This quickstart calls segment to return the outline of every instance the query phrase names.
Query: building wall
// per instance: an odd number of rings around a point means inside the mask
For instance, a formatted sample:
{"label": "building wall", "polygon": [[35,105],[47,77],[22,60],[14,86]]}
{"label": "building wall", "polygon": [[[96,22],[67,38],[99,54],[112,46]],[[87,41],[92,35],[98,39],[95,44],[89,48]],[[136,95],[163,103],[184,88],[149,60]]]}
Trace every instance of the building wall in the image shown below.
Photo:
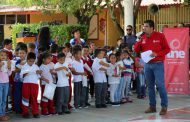
{"label": "building wall", "polygon": [[36,14],[31,14],[30,17],[30,23],[34,23],[45,22],[49,22],[57,20],[64,22],[62,23],[67,23],[67,16],[62,13],[56,13],[52,14],[48,15],[50,14],[47,15],[40,13]]}
{"label": "building wall", "polygon": [[11,36],[11,29],[10,28],[11,24],[8,24],[4,25],[4,39],[12,37]]}

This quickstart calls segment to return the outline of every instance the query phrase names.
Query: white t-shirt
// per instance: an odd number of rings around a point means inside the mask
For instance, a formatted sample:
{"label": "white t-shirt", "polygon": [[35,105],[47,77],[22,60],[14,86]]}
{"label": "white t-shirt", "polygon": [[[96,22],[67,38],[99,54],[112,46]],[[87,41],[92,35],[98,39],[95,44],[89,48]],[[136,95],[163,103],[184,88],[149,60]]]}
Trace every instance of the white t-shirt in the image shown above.
{"label": "white t-shirt", "polygon": [[94,75],[94,82],[97,83],[103,83],[107,82],[107,80],[106,75],[104,71],[98,70],[103,66],[101,65],[100,64],[101,59],[95,58],[93,63],[92,68]]}
{"label": "white t-shirt", "polygon": [[118,64],[111,64],[110,62],[109,66],[111,67],[108,67],[107,71],[108,79],[108,83],[111,84],[119,84],[121,76],[120,78],[120,76],[118,77],[113,77],[113,75],[120,75],[120,73],[119,69]]}
{"label": "white t-shirt", "polygon": [[[51,63],[46,65],[42,64],[40,67],[40,71],[41,69],[43,71],[42,76],[50,81],[48,82],[51,83],[53,82],[53,77],[51,73],[50,74],[50,70],[54,68],[54,65],[51,61]],[[42,80],[42,85],[46,85],[48,83]]]}
{"label": "white t-shirt", "polygon": [[[75,70],[77,72],[83,73],[84,71],[84,65],[82,60],[79,61],[81,62],[74,60],[73,59],[72,66]],[[81,82],[83,80],[82,75],[73,75],[73,79],[74,77],[73,81],[76,82]]]}
{"label": "white t-shirt", "polygon": [[[38,66],[35,64],[34,64],[31,66],[26,63],[22,68],[21,71],[20,76],[21,74],[21,79],[22,77],[23,79],[23,83],[30,83],[39,84],[39,81],[40,75],[36,74],[36,71],[39,70],[40,70]],[[26,73],[28,74],[23,78],[24,73],[25,74],[26,74]]]}
{"label": "white t-shirt", "polygon": [[[58,79],[57,83],[57,87],[62,87],[69,86],[69,77],[66,76],[68,73],[69,72],[71,71],[59,70],[61,71],[57,71],[57,75]],[[66,63],[60,64],[62,63],[57,62],[54,67],[54,69],[56,69],[62,67],[67,67],[68,69],[68,64]]]}

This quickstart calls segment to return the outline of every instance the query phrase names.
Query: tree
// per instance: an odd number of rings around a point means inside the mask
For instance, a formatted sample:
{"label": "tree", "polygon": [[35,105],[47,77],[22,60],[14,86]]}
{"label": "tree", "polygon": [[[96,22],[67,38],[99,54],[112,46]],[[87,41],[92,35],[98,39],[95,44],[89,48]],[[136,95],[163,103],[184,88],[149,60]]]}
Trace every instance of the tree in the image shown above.
{"label": "tree", "polygon": [[[125,35],[124,34],[124,30],[121,25],[116,16],[117,15],[116,13],[116,9],[118,9],[120,14],[121,14],[121,17],[124,18],[124,9],[122,4],[123,0],[113,0],[115,1],[106,0],[106,4],[109,11],[109,13],[111,17],[111,18],[113,21],[121,36]],[[133,6],[134,10],[134,25],[133,25],[135,28],[136,24],[136,20],[138,15],[138,10],[139,12],[140,5],[142,1],[143,0],[134,0],[134,8]],[[136,30],[134,27],[134,31],[136,32]]]}
{"label": "tree", "polygon": [[101,4],[103,4],[103,0],[1,0],[0,4],[7,4],[16,5],[20,6],[25,7],[37,6],[44,11],[51,11],[51,10],[55,11],[59,11],[63,12],[67,14],[71,14],[75,16],[77,18],[77,22],[80,24],[86,25],[88,28],[89,30],[90,21],[95,14],[97,13],[97,9],[100,9],[105,7],[106,6]]}

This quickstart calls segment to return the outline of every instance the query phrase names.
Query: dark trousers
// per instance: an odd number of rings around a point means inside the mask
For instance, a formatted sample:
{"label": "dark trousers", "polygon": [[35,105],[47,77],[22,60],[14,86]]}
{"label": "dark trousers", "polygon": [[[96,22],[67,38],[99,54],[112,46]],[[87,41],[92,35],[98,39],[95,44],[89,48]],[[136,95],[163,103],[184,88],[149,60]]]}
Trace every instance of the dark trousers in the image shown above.
{"label": "dark trousers", "polygon": [[95,85],[94,81],[93,76],[90,76],[89,79],[89,83],[90,95],[93,96],[94,96],[94,83]]}
{"label": "dark trousers", "polygon": [[22,98],[22,87],[23,83],[21,82],[14,82],[14,89],[15,87],[14,92],[14,102],[13,100],[15,107],[15,111],[17,112],[21,112]]}
{"label": "dark trousers", "polygon": [[98,105],[106,104],[106,100],[107,88],[107,83],[95,83],[95,104]]}
{"label": "dark trousers", "polygon": [[82,88],[82,81],[80,82],[74,82],[74,104],[75,108],[78,108],[81,104]]}
{"label": "dark trousers", "polygon": [[55,93],[55,98],[56,112],[59,112],[57,113],[68,111],[68,107],[69,95],[69,86],[64,86],[66,87],[57,87]]}

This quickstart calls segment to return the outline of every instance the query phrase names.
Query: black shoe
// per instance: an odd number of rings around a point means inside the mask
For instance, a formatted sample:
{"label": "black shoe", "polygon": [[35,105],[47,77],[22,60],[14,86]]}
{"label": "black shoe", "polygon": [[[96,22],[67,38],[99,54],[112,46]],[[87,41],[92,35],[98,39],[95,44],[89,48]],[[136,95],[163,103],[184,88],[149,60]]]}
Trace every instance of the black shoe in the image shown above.
{"label": "black shoe", "polygon": [[96,108],[102,108],[102,106],[98,104],[97,103]]}
{"label": "black shoe", "polygon": [[106,104],[102,104],[101,107],[103,108],[107,108],[107,105]]}
{"label": "black shoe", "polygon": [[58,112],[58,115],[63,115],[63,112]]}
{"label": "black shoe", "polygon": [[90,103],[86,103],[87,106],[91,106],[91,104]]}
{"label": "black shoe", "polygon": [[33,117],[36,118],[40,118],[40,115],[38,114],[34,114]]}
{"label": "black shoe", "polygon": [[30,115],[28,114],[26,114],[21,117],[28,119],[30,118]]}
{"label": "black shoe", "polygon": [[70,114],[72,113],[68,110],[69,111],[65,111],[65,114]]}

